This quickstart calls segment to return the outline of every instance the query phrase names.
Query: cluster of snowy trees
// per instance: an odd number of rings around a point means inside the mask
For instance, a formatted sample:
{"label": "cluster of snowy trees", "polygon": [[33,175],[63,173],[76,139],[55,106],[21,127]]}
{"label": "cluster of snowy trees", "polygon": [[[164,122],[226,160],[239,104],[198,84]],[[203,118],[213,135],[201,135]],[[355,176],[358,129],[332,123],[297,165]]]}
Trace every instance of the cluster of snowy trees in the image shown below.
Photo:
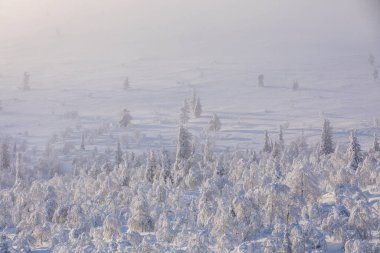
{"label": "cluster of snowy trees", "polygon": [[152,150],[138,154],[124,150],[119,141],[112,152],[78,152],[69,170],[62,170],[61,151],[51,144],[37,162],[31,163],[31,154],[25,146],[10,148],[11,138],[1,140],[0,193],[0,252],[29,252],[31,248],[46,247],[55,252],[313,252],[324,252],[327,246],[326,241],[327,235],[336,239],[347,252],[378,252],[379,248],[371,239],[380,231],[380,202],[369,202],[367,188],[380,192],[380,152],[378,140],[375,136],[373,148],[366,151],[361,149],[355,132],[351,132],[349,145],[345,151],[334,147],[332,127],[327,119],[323,125],[320,142],[311,146],[303,135],[286,144],[282,127],[273,141],[267,131],[264,135],[265,139],[262,151],[242,150],[219,152],[214,151],[215,139],[211,136],[198,145],[185,125],[179,127],[176,153],[165,150]]}

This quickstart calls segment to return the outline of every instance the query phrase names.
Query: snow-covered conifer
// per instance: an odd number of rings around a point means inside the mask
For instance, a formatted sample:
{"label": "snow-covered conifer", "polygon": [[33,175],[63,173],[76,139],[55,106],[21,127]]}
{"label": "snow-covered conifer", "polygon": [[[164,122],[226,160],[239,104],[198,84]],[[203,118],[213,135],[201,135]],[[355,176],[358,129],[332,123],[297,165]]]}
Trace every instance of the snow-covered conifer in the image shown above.
{"label": "snow-covered conifer", "polygon": [[332,131],[329,120],[325,119],[324,121],[321,138],[320,149],[320,153],[323,155],[327,155],[333,153],[334,151],[333,143],[332,138]]}
{"label": "snow-covered conifer", "polygon": [[195,106],[193,110],[193,111],[195,118],[199,118],[201,116],[202,112],[202,106],[200,100],[200,98],[197,98]]}
{"label": "snow-covered conifer", "polygon": [[188,103],[187,99],[185,99],[184,102],[183,106],[181,107],[179,119],[180,119],[180,124],[187,124],[190,118],[189,113],[190,115],[190,107]]}
{"label": "snow-covered conifer", "polygon": [[260,87],[264,87],[264,75],[262,74],[261,73],[258,77],[258,86]]}
{"label": "snow-covered conifer", "polygon": [[121,127],[127,127],[131,122],[132,118],[128,110],[126,109],[124,109],[122,114],[122,118],[119,123]]}
{"label": "snow-covered conifer", "polygon": [[219,118],[216,113],[214,113],[212,118],[209,123],[209,130],[215,132],[219,131],[221,128],[221,123]]}
{"label": "snow-covered conifer", "polygon": [[115,163],[117,166],[121,164],[123,160],[123,152],[121,148],[120,140],[118,140],[117,148],[115,158]]}
{"label": "snow-covered conifer", "polygon": [[375,134],[374,138],[373,147],[373,151],[378,152],[380,151],[380,144],[379,144],[377,136]]}
{"label": "snow-covered conifer", "polygon": [[145,176],[146,180],[151,183],[153,183],[153,182],[157,176],[158,168],[158,166],[155,153],[152,150],[149,155]]}
{"label": "snow-covered conifer", "polygon": [[359,145],[356,135],[357,134],[353,131],[352,130],[350,137],[350,142],[347,148],[347,154],[349,161],[349,165],[352,169],[356,170],[358,167],[360,162],[362,161],[361,150],[360,143]]}
{"label": "snow-covered conifer", "polygon": [[85,138],[84,134],[82,134],[81,139],[81,143],[80,147],[82,151],[83,150],[84,152],[85,148]]}
{"label": "snow-covered conifer", "polygon": [[268,131],[265,131],[264,143],[263,152],[268,153],[270,153],[272,150],[271,140],[270,140]]}
{"label": "snow-covered conifer", "polygon": [[130,84],[129,79],[127,76],[123,83],[123,87],[125,91],[126,90],[130,88]]}
{"label": "snow-covered conifer", "polygon": [[292,90],[295,91],[299,89],[299,85],[298,80],[295,80],[293,83]]}
{"label": "snow-covered conifer", "polygon": [[9,169],[11,165],[10,157],[9,148],[7,141],[6,140],[2,143],[1,147],[0,160],[0,168],[5,169]]}

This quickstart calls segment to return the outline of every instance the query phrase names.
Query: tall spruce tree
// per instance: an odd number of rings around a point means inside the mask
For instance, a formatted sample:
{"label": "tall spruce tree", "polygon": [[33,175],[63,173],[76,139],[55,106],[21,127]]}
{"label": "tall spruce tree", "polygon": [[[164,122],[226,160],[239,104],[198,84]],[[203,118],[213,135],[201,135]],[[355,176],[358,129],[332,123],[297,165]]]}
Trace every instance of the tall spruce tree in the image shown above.
{"label": "tall spruce tree", "polygon": [[333,143],[332,138],[332,131],[329,120],[325,119],[324,122],[322,131],[320,149],[320,153],[323,155],[327,155],[333,153],[334,151]]}

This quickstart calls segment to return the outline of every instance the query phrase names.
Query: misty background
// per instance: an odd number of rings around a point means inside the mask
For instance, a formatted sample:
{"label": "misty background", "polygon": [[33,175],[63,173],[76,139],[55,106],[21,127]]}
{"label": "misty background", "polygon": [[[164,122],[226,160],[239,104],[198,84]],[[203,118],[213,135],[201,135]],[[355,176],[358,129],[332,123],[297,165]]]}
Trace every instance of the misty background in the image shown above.
{"label": "misty background", "polygon": [[37,61],[41,64],[54,64],[61,60],[84,61],[129,61],[142,57],[169,57],[173,58],[200,57],[214,60],[231,58],[240,59],[282,61],[289,64],[302,59],[320,56],[353,54],[364,51],[378,53],[380,43],[379,0],[324,0],[320,1],[302,0],[269,1],[259,0],[196,0],[190,1],[168,0],[153,1],[143,0],[104,0],[100,1],[86,0],[40,0],[36,1],[24,0],[0,0],[0,42],[1,68],[12,62],[13,68],[28,69],[30,64]]}

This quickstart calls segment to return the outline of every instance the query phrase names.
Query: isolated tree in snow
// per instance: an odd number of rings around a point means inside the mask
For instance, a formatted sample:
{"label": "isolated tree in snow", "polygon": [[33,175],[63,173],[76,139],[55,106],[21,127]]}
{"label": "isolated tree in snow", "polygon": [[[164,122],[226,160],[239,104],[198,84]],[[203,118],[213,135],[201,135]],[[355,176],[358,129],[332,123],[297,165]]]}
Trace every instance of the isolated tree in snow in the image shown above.
{"label": "isolated tree in snow", "polygon": [[20,152],[17,152],[16,157],[15,170],[16,168],[16,176],[15,183],[16,185],[22,181],[24,175],[23,174],[23,165],[22,156]]}
{"label": "isolated tree in snow", "polygon": [[25,90],[30,90],[29,82],[30,80],[30,75],[26,72],[24,72],[23,85],[22,89]]}
{"label": "isolated tree in snow", "polygon": [[325,119],[322,131],[320,149],[320,153],[323,155],[327,155],[333,153],[334,151],[332,139],[332,131],[329,120]]}
{"label": "isolated tree in snow", "polygon": [[378,152],[380,151],[380,147],[377,136],[376,135],[375,133],[373,147],[373,151]]}
{"label": "isolated tree in snow", "polygon": [[379,73],[377,69],[375,69],[373,73],[373,77],[375,81],[378,79],[379,75]]}
{"label": "isolated tree in snow", "polygon": [[282,148],[284,148],[285,140],[284,142],[283,132],[283,128],[284,127],[280,126],[279,137],[279,143]]}
{"label": "isolated tree in snow", "polygon": [[191,109],[194,111],[197,101],[198,97],[197,98],[197,93],[195,88],[193,88],[191,102]]}
{"label": "isolated tree in snow", "polygon": [[371,66],[374,66],[375,64],[375,58],[373,54],[371,53],[368,58],[368,61]]}
{"label": "isolated tree in snow", "polygon": [[127,127],[131,122],[132,118],[128,110],[124,108],[122,118],[119,123],[121,127]]}
{"label": "isolated tree in snow", "polygon": [[123,160],[123,150],[122,152],[120,141],[118,141],[116,153],[115,158],[115,163],[117,166],[121,164]]}
{"label": "isolated tree in snow", "polygon": [[126,90],[130,88],[130,85],[129,78],[127,77],[124,82],[123,85],[124,90]]}
{"label": "isolated tree in snow", "polygon": [[261,73],[258,77],[258,83],[259,87],[264,87],[264,75],[262,74]]}
{"label": "isolated tree in snow", "polygon": [[271,142],[270,140],[268,131],[265,131],[265,135],[264,142],[263,152],[270,153],[272,151],[272,147]]}
{"label": "isolated tree in snow", "polygon": [[1,150],[1,154],[0,152],[1,157],[0,164],[2,169],[6,169],[10,168],[11,163],[10,158],[9,147],[7,141],[5,141],[2,143]]}
{"label": "isolated tree in snow", "polygon": [[216,132],[220,130],[221,128],[221,123],[219,118],[216,113],[214,113],[212,118],[209,123],[209,130],[212,131]]}
{"label": "isolated tree in snow", "polygon": [[190,112],[190,108],[188,103],[186,99],[185,98],[184,104],[180,111],[180,123],[183,124],[187,124],[190,118],[189,114]]}
{"label": "isolated tree in snow", "polygon": [[349,165],[352,169],[356,170],[358,167],[360,162],[362,161],[361,150],[360,144],[358,142],[356,135],[354,131],[352,131],[350,137],[350,142],[347,149],[347,155],[349,159]]}
{"label": "isolated tree in snow", "polygon": [[196,101],[195,108],[194,106],[193,112],[195,117],[198,118],[201,116],[202,112],[202,106],[200,100],[200,99],[199,97]]}
{"label": "isolated tree in snow", "polygon": [[82,134],[81,139],[81,147],[80,145],[81,150],[85,150],[85,138],[84,134]]}
{"label": "isolated tree in snow", "polygon": [[298,80],[295,80],[293,83],[292,90],[295,91],[299,89],[299,85]]}

